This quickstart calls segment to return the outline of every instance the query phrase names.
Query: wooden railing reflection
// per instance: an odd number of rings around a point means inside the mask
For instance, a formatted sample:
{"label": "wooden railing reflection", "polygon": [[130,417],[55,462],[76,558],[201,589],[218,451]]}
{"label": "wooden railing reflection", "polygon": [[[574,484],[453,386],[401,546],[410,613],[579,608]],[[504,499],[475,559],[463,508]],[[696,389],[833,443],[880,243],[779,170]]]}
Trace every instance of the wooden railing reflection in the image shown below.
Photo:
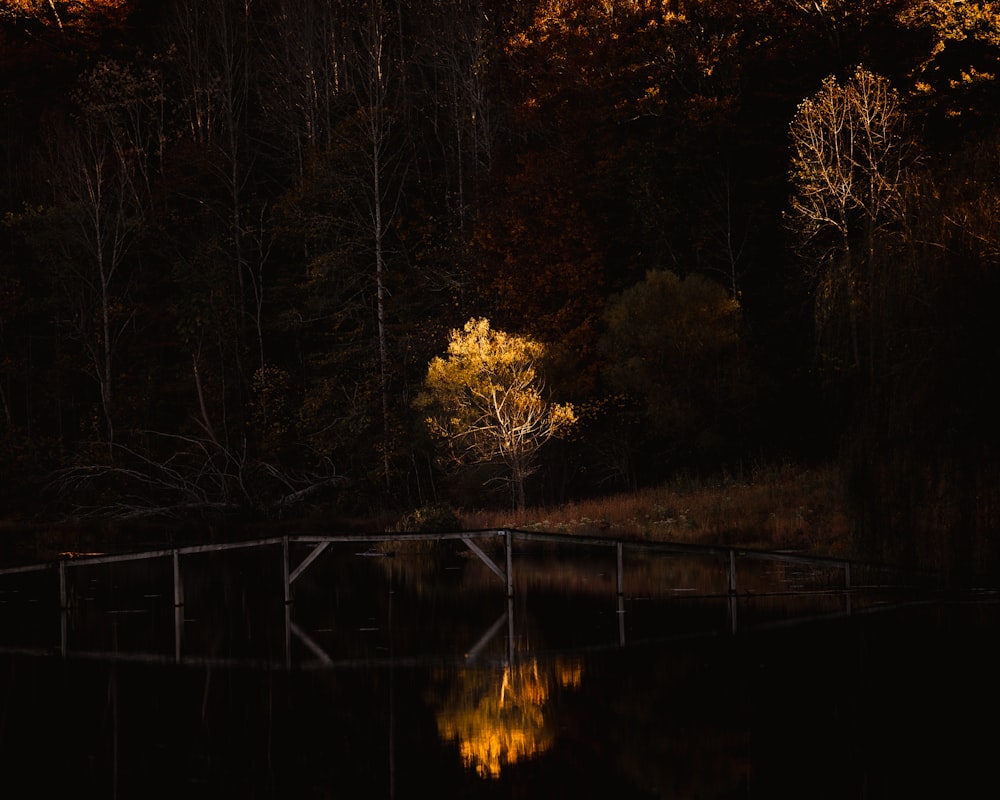
{"label": "wooden railing reflection", "polygon": [[[627,623],[630,615],[637,620],[648,607],[651,616],[666,609],[689,608],[698,602],[725,606],[725,631],[732,635],[759,627],[803,623],[817,618],[865,613],[903,602],[923,602],[933,597],[937,586],[933,576],[917,575],[881,565],[787,553],[669,543],[629,541],[510,530],[491,530],[433,534],[315,535],[287,536],[128,553],[96,554],[0,569],[0,582],[33,573],[56,575],[60,637],[57,646],[21,647],[0,642],[0,649],[41,654],[54,652],[64,657],[101,658],[183,664],[237,664],[292,668],[294,645],[307,655],[293,664],[304,668],[334,668],[368,664],[377,658],[334,658],[294,616],[296,584],[334,544],[365,545],[369,550],[354,555],[381,555],[385,549],[423,542],[459,542],[497,578],[506,600],[506,610],[463,655],[469,661],[480,659],[487,646],[504,632],[506,664],[514,664],[519,654],[515,600],[524,588],[559,584],[571,591],[612,597],[618,640],[604,645],[625,647],[637,634]],[[185,564],[198,554],[244,551],[259,547],[280,554],[285,639],[280,657],[218,657],[196,653],[185,647]],[[74,575],[82,569],[137,561],[162,562],[169,576],[173,615],[173,653],[70,648],[69,627],[75,611],[72,601]],[[604,564],[597,580],[572,565],[573,558],[584,552],[594,554]],[[803,611],[790,617],[787,612],[789,598],[795,598]],[[715,624],[707,635],[719,635]]]}

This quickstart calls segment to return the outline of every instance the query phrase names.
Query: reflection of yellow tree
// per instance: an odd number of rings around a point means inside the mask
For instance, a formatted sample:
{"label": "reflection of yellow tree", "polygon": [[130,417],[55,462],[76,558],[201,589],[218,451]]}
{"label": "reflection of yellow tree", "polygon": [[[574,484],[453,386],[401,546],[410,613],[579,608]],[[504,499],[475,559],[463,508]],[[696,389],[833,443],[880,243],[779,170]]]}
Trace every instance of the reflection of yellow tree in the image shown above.
{"label": "reflection of yellow tree", "polygon": [[541,668],[535,660],[525,664],[507,665],[498,673],[480,669],[464,670],[457,675],[453,693],[438,714],[438,731],[443,740],[458,742],[464,765],[475,768],[481,777],[498,778],[502,767],[536,756],[546,751],[552,744],[553,736],[546,723],[544,708],[553,685],[576,686],[580,683],[581,669],[578,663],[555,664],[548,670]]}

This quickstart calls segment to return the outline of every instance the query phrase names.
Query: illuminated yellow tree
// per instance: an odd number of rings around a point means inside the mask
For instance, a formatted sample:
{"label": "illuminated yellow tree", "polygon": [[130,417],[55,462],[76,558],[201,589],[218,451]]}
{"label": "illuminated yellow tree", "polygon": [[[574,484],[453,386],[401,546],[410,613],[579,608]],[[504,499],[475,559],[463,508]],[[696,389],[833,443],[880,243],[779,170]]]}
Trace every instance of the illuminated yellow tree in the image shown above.
{"label": "illuminated yellow tree", "polygon": [[506,468],[513,497],[519,509],[525,506],[525,479],[537,469],[539,448],[551,438],[569,429],[577,421],[571,405],[553,405],[546,401],[538,364],[546,352],[543,344],[528,338],[491,329],[488,319],[480,318],[468,321],[462,330],[452,330],[446,358],[436,357],[429,364],[423,391],[416,400],[417,407],[427,412],[426,422],[432,434],[443,443],[450,457],[459,464],[501,464]]}

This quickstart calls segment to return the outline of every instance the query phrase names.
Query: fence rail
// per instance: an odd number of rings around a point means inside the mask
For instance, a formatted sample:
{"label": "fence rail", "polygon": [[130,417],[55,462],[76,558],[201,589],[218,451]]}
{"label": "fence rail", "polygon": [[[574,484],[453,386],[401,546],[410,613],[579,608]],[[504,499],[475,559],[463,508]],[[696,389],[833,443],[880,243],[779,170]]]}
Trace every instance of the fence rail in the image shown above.
{"label": "fence rail", "polygon": [[[173,655],[149,654],[154,662],[199,663],[206,659],[184,651],[185,564],[191,556],[268,547],[280,551],[284,608],[285,666],[291,667],[293,637],[320,665],[335,663],[292,617],[294,586],[328,548],[336,544],[366,545],[369,549],[356,555],[386,555],[376,548],[392,545],[399,549],[405,542],[460,542],[499,580],[507,599],[507,614],[496,622],[484,640],[506,627],[509,659],[514,658],[514,600],[517,589],[516,576],[532,553],[546,548],[613,552],[615,610],[618,622],[618,646],[626,645],[626,598],[638,602],[633,585],[636,565],[648,556],[706,559],[720,575],[718,589],[696,592],[684,586],[657,586],[657,600],[724,601],[731,635],[747,626],[742,618],[754,603],[792,597],[843,602],[830,616],[845,616],[874,610],[871,605],[862,608],[854,599],[893,592],[897,601],[910,602],[932,596],[941,585],[934,575],[914,573],[888,565],[784,552],[666,542],[649,542],[535,532],[511,529],[458,532],[369,534],[305,534],[117,553],[89,554],[40,563],[0,568],[0,589],[6,577],[49,571],[57,575],[60,641],[57,652],[70,656],[69,635],[73,573],[86,567],[162,559],[170,560],[173,610]],[[780,579],[766,570],[766,565],[778,565],[785,573],[794,566],[807,570],[796,578],[798,584],[789,589],[787,573]],[[307,548],[308,552],[292,564],[291,548]],[[94,653],[73,651],[74,656],[95,657]],[[814,615],[803,614],[794,622],[812,619]],[[885,608],[889,601],[881,599],[874,606]],[[123,656],[144,659],[142,653]],[[775,624],[785,624],[791,620],[770,621]]]}

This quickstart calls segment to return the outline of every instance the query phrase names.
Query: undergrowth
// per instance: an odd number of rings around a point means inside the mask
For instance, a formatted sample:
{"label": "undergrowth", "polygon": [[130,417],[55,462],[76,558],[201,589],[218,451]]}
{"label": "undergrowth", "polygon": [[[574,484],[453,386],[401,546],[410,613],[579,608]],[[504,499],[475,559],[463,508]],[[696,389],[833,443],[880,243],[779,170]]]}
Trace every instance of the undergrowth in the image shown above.
{"label": "undergrowth", "polygon": [[726,476],[710,481],[685,478],[661,486],[547,507],[529,508],[524,511],[493,509],[457,511],[464,530],[504,528],[586,535],[602,535],[616,538],[776,549],[791,549],[817,554],[848,555],[851,547],[851,528],[836,467],[807,468],[787,465],[755,470],[750,477],[740,480]]}

